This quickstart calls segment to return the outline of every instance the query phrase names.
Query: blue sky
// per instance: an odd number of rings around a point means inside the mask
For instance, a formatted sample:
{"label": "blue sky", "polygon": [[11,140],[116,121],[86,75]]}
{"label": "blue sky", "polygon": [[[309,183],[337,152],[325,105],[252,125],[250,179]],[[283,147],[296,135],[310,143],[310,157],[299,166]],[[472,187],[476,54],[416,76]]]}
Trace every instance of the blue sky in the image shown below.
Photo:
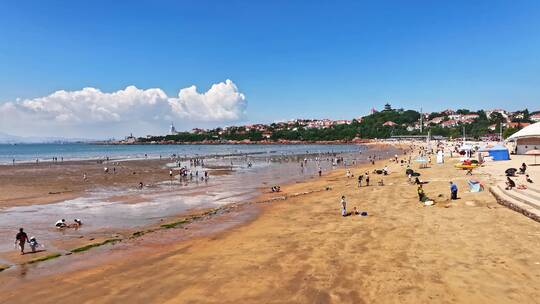
{"label": "blue sky", "polygon": [[[540,111],[540,1],[360,1],[292,1],[13,1],[0,3],[0,103],[46,96],[58,90],[76,91],[86,87],[94,87],[106,92],[113,92],[134,85],[141,89],[160,88],[169,96],[177,96],[179,90],[195,84],[201,93],[215,84],[230,79],[245,96],[248,105],[242,122],[263,122],[300,117],[350,118],[367,113],[372,106],[380,108],[386,101],[398,107],[433,110],[451,107],[485,108],[502,107],[510,109],[528,108]],[[226,124],[220,121],[183,123],[179,118],[177,124],[184,127]]]}

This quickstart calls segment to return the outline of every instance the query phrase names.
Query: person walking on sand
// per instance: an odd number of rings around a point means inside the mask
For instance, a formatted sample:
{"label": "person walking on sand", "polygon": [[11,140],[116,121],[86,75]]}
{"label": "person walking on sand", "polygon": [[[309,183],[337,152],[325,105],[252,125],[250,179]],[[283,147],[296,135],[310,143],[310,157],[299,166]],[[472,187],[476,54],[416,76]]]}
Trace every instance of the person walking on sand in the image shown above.
{"label": "person walking on sand", "polygon": [[362,184],[363,175],[361,174],[359,174],[358,179],[358,187],[360,188]]}
{"label": "person walking on sand", "polygon": [[365,176],[366,186],[369,186],[369,181],[370,177],[369,179],[369,173],[367,172],[365,172]]}
{"label": "person walking on sand", "polygon": [[458,188],[456,184],[454,184],[451,180],[450,182],[451,198],[451,200],[456,200],[457,198],[458,192]]}
{"label": "person walking on sand", "polygon": [[28,237],[26,233],[24,232],[23,228],[20,228],[18,233],[16,235],[15,241],[16,245],[18,242],[18,247],[19,247],[21,251],[21,255],[24,255],[24,250],[25,244],[28,240]]}
{"label": "person walking on sand", "polygon": [[341,199],[341,212],[342,216],[346,216],[347,214],[346,208],[347,202],[346,204],[345,196],[342,196]]}

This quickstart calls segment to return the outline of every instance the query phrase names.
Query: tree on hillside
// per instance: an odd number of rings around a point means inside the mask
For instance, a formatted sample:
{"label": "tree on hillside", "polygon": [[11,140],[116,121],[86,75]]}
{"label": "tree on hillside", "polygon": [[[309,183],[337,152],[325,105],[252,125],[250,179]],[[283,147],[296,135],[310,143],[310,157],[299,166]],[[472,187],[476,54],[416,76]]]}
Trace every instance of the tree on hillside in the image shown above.
{"label": "tree on hillside", "polygon": [[502,114],[498,112],[492,112],[489,117],[490,123],[499,125],[501,123],[505,120]]}
{"label": "tree on hillside", "polygon": [[486,114],[484,110],[480,110],[475,113],[479,115],[479,117],[475,120],[478,121],[488,121],[487,115]]}
{"label": "tree on hillside", "polygon": [[517,127],[519,128],[508,128],[503,130],[503,138],[507,138],[521,129],[521,128]]}

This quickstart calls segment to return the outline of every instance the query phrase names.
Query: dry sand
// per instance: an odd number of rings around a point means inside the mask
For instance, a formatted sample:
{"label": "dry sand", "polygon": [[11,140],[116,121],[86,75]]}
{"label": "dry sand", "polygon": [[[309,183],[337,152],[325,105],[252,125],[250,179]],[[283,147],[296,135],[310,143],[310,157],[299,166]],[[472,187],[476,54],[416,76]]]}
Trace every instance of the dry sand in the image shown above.
{"label": "dry sand", "polygon": [[[384,179],[386,186],[357,187],[356,179],[346,179],[344,169],[337,170],[323,177],[283,187],[289,194],[321,189],[330,185],[331,190],[304,195],[264,205],[255,220],[225,231],[184,241],[159,243],[162,234],[149,235],[138,241],[136,250],[112,247],[111,256],[123,250],[120,258],[107,259],[100,263],[71,271],[11,281],[0,273],[0,303],[56,303],[67,300],[84,303],[399,303],[540,303],[540,234],[537,223],[515,212],[498,205],[488,192],[466,193],[465,172],[454,169],[450,163],[420,170],[423,180],[431,181],[425,186],[426,194],[438,201],[434,207],[423,207],[418,203],[415,186],[409,185],[401,167],[395,164],[390,165],[391,174]],[[339,197],[346,194],[350,209],[354,206],[369,213],[368,217],[352,216],[343,218],[339,214]],[[451,203],[447,201],[449,179],[458,183],[461,199]],[[167,233],[183,234],[184,229],[170,229]],[[376,184],[380,176],[371,176],[371,185]],[[368,169],[352,169],[355,176]],[[375,167],[382,168],[385,164],[380,160]],[[84,254],[91,260],[93,253],[89,252]],[[476,175],[481,181],[486,176]]]}

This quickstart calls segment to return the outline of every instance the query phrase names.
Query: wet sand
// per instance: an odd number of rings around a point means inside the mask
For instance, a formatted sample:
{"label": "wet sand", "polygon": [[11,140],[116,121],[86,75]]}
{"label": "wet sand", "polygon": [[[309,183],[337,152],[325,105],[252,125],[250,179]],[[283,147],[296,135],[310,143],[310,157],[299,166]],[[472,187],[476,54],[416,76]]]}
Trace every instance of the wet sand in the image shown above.
{"label": "wet sand", "polygon": [[[122,186],[136,188],[140,182],[147,184],[153,184],[168,179],[168,169],[164,166],[172,161],[168,159],[161,160],[144,160],[122,161],[117,165],[113,165],[114,160],[109,163],[99,163],[95,161],[68,161],[59,163],[43,162],[38,164],[32,163],[0,166],[0,183],[2,187],[0,194],[0,208],[26,205],[45,204],[64,201],[82,196],[87,191],[100,188]],[[109,174],[104,174],[104,167],[109,167]],[[83,179],[83,173],[87,173],[87,181]],[[116,172],[112,173],[115,166]]]}
{"label": "wet sand", "polygon": [[[24,199],[7,199],[0,206],[0,264],[11,265],[24,263],[56,253],[64,254],[75,248],[117,237],[124,239],[132,234],[163,223],[202,212],[207,209],[256,198],[259,192],[267,192],[271,185],[306,179],[316,173],[317,164],[313,159],[318,156],[325,156],[321,165],[325,171],[329,169],[328,155],[311,154],[307,155],[270,155],[257,154],[229,157],[206,157],[204,168],[199,166],[189,168],[200,173],[199,177],[178,179],[178,168],[173,168],[174,180],[169,180],[169,167],[175,164],[170,160],[154,160],[112,161],[106,164],[91,162],[76,162],[28,164],[1,167],[6,188],[17,186],[28,190],[10,194]],[[39,242],[45,245],[45,251],[21,256],[13,246],[13,234],[22,225],[30,236],[36,235]],[[82,218],[84,223],[82,228],[59,231],[53,227],[54,221],[64,217],[70,222],[74,218]],[[58,202],[50,202],[50,196],[43,196],[43,193],[54,193],[60,185],[76,197]],[[304,170],[300,170],[300,162],[305,156],[310,159]],[[36,204],[23,204],[30,195],[38,199]],[[211,178],[207,181],[200,181],[203,171],[209,171]],[[137,180],[142,180],[146,187],[141,191],[136,188]],[[375,153],[381,150],[379,146],[374,146],[370,149]],[[362,155],[346,153],[346,157],[362,157]],[[87,182],[82,179],[82,172],[87,172]],[[39,179],[29,178],[37,171]],[[189,166],[189,161],[184,160],[181,166]],[[103,171],[104,166],[110,168],[107,175]],[[253,168],[247,168],[249,162],[253,162]]]}
{"label": "wet sand", "polygon": [[[78,256],[90,261],[103,249],[109,257],[95,264],[86,262],[86,266],[61,272],[13,279],[14,273],[9,271],[0,275],[0,303],[21,303],[39,299],[40,303],[74,300],[84,303],[267,303],[537,303],[540,298],[540,236],[537,223],[498,204],[489,192],[467,193],[465,172],[454,169],[451,160],[444,164],[418,170],[429,183],[425,187],[426,194],[437,202],[435,206],[424,207],[418,203],[415,186],[409,184],[401,166],[390,163],[391,175],[384,177],[385,186],[357,187],[356,179],[347,179],[343,168],[322,177],[284,186],[284,193],[316,192],[258,205],[259,211],[245,224],[234,225],[229,229],[177,242],[172,236],[185,234],[185,227],[148,234],[130,243],[108,246]],[[356,206],[370,215],[341,217],[339,213],[339,197],[345,194],[350,208]],[[455,181],[460,189],[459,200],[449,202],[448,180]],[[353,169],[355,176],[365,171],[383,167],[386,162],[378,161],[376,165]],[[68,256],[38,266],[45,268],[60,262]],[[380,176],[371,175],[371,184],[375,185]],[[483,181],[487,176],[479,174],[474,177]]]}

